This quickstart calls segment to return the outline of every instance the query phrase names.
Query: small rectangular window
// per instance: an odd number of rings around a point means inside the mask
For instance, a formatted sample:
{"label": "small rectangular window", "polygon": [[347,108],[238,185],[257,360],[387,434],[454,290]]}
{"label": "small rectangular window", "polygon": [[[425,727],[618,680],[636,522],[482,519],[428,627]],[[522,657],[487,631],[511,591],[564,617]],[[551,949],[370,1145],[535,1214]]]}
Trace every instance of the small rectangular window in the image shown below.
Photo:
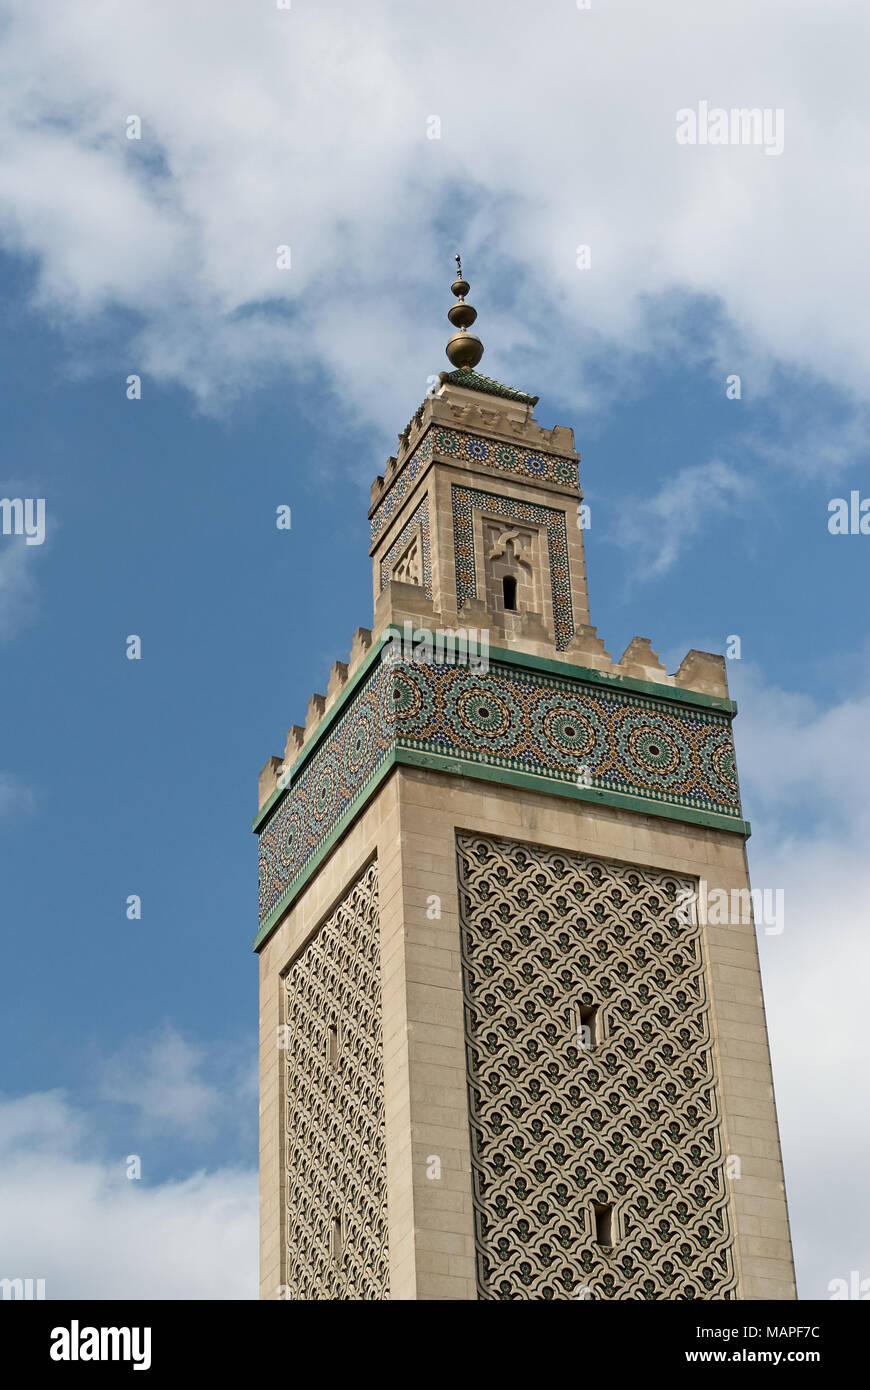
{"label": "small rectangular window", "polygon": [[593,1207],[595,1226],[595,1242],[604,1247],[611,1247],[613,1243],[613,1204],[596,1204]]}
{"label": "small rectangular window", "polygon": [[333,1262],[337,1264],[341,1262],[343,1246],[343,1239],[342,1222],[340,1216],[336,1216],[332,1219],[331,1242],[331,1257]]}
{"label": "small rectangular window", "polygon": [[578,1005],[576,1011],[576,1030],[578,1042],[581,1048],[594,1047],[599,1040],[599,1022],[598,1017],[599,1005]]}
{"label": "small rectangular window", "polygon": [[337,1069],[339,1061],[339,1036],[337,1024],[333,1023],[328,1026],[327,1041],[327,1055],[328,1065],[333,1069]]}

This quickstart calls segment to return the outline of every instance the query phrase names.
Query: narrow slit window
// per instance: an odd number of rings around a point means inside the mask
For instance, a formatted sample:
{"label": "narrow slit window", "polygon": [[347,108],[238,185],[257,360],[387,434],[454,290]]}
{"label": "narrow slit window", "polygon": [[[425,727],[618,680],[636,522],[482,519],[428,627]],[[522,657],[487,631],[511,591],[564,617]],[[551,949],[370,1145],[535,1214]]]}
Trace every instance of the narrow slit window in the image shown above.
{"label": "narrow slit window", "polygon": [[515,577],[509,575],[503,577],[503,593],[504,607],[506,611],[517,611],[516,593],[517,589],[517,582]]}
{"label": "narrow slit window", "polygon": [[606,1247],[611,1247],[613,1243],[613,1204],[600,1204],[596,1203],[593,1208],[595,1227],[595,1240],[597,1244]]}
{"label": "narrow slit window", "polygon": [[333,1069],[337,1069],[339,1062],[339,1038],[338,1027],[336,1023],[331,1023],[328,1028],[327,1039],[327,1055],[328,1065]]}
{"label": "narrow slit window", "polygon": [[599,1022],[598,1015],[599,1005],[579,1005],[576,1011],[577,1033],[578,1043],[581,1048],[587,1048],[594,1047],[599,1040]]}
{"label": "narrow slit window", "polygon": [[331,1239],[331,1257],[333,1262],[337,1264],[341,1262],[343,1247],[343,1236],[342,1221],[340,1216],[334,1216],[332,1220]]}

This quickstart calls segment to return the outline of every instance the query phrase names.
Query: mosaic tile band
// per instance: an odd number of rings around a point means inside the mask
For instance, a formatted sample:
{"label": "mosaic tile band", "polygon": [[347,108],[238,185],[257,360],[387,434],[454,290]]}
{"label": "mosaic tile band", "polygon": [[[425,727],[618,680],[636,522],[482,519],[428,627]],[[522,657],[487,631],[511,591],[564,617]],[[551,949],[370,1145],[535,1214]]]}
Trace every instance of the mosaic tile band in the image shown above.
{"label": "mosaic tile band", "polygon": [[259,890],[261,923],[305,869],[354,802],[376,776],[394,743],[394,725],[387,712],[387,699],[391,676],[388,666],[376,662],[367,680],[357,688],[353,701],[330,730],[315,754],[301,769],[259,833]]}
{"label": "mosaic tile band", "polygon": [[715,814],[743,826],[729,714],[717,711],[494,661],[486,673],[444,665],[386,664],[376,659],[363,683],[262,826],[259,839],[260,921],[266,920],[289,890],[304,879],[305,869],[397,749],[458,760],[470,776],[478,766],[541,778],[541,789],[568,796],[578,787],[641,799],[651,815],[664,806]]}
{"label": "mosaic tile band", "polygon": [[518,476],[528,480],[537,480],[575,487],[579,486],[577,464],[574,460],[441,426],[431,426],[371,518],[371,538],[373,543],[381,533],[385,525],[398,509],[413,483],[434,452],[461,461],[486,466],[494,471]]}

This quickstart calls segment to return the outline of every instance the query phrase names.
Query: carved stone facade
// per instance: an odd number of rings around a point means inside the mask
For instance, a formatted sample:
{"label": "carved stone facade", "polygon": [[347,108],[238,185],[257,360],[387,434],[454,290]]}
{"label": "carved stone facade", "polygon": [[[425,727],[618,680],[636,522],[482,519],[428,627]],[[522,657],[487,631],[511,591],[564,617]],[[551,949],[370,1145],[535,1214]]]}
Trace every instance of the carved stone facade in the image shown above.
{"label": "carved stone facade", "polygon": [[400,532],[379,564],[381,590],[391,580],[421,585],[428,597],[432,597],[428,498],[424,498]]}
{"label": "carved stone facade", "polygon": [[[541,579],[542,569],[540,557],[540,530],[483,518],[483,551],[485,560],[486,606],[491,612],[522,611],[538,611],[543,600]],[[513,585],[512,602],[508,601],[505,579]]]}
{"label": "carved stone facade", "polygon": [[399,582],[407,583],[417,586],[422,584],[422,535],[418,532],[392,567],[391,578]]}
{"label": "carved stone facade", "polygon": [[454,485],[452,489],[453,526],[457,599],[460,609],[483,593],[489,601],[490,612],[505,612],[497,585],[505,573],[517,577],[519,603],[542,617],[558,651],[566,648],[575,631],[571,592],[565,511],[517,500],[509,496]]}
{"label": "carved stone facade", "polygon": [[350,889],[344,899],[292,963],[284,978],[283,1050],[285,1054],[286,1277],[284,1297],[295,1300],[380,1299],[389,1298],[386,1204],[385,1126],[377,868],[373,862]]}
{"label": "carved stone facade", "polygon": [[[466,370],[452,372],[419,408],[370,496],[373,628],[357,630],[352,648],[260,774],[258,817],[260,888],[261,1296],[300,1299],[793,1299],[796,1294],[756,943],[751,924],[680,919],[677,898],[694,884],[741,895],[750,888],[725,665],[721,655],[693,651],[669,674],[646,638],[636,636],[614,661],[590,621],[578,461],[571,429],[537,425],[533,397]],[[415,655],[417,631],[488,633],[486,662],[444,662]]]}
{"label": "carved stone facade", "polygon": [[[733,1297],[736,1281],[700,927],[680,919],[693,882],[673,875],[482,837],[458,837],[468,1079],[479,1292],[486,1299],[685,1299]],[[608,1214],[608,1243],[596,1240],[602,1212]]]}

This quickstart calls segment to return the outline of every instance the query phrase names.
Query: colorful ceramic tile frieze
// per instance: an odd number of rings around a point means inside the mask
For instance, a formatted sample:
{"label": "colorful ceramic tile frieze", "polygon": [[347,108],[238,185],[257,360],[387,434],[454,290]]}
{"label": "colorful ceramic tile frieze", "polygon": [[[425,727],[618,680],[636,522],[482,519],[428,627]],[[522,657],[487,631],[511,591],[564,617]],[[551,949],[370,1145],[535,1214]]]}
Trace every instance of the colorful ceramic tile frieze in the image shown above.
{"label": "colorful ceramic tile frieze", "polygon": [[568,796],[585,787],[610,796],[628,795],[644,802],[650,814],[666,806],[715,815],[743,826],[729,714],[701,705],[685,704],[567,676],[563,678],[518,664],[493,660],[487,673],[446,665],[401,663],[394,666],[376,660],[341,714],[300,769],[284,797],[277,801],[260,834],[260,914],[263,921],[291,888],[397,750],[407,750],[473,776],[476,768],[501,769],[505,777],[534,777],[540,789]]}
{"label": "colorful ceramic tile frieze", "polygon": [[559,456],[442,426],[431,426],[371,518],[371,538],[373,543],[381,533],[387,521],[394,515],[411,486],[433,453],[460,461],[482,465],[495,471],[514,475],[529,480],[538,480],[578,487],[578,474],[576,461]]}
{"label": "colorful ceramic tile frieze", "polygon": [[355,690],[352,702],[311,757],[301,769],[259,834],[260,916],[262,920],[301,873],[375,775],[391,751],[395,728],[386,715],[390,675],[388,666],[378,663],[373,667],[369,678]]}

